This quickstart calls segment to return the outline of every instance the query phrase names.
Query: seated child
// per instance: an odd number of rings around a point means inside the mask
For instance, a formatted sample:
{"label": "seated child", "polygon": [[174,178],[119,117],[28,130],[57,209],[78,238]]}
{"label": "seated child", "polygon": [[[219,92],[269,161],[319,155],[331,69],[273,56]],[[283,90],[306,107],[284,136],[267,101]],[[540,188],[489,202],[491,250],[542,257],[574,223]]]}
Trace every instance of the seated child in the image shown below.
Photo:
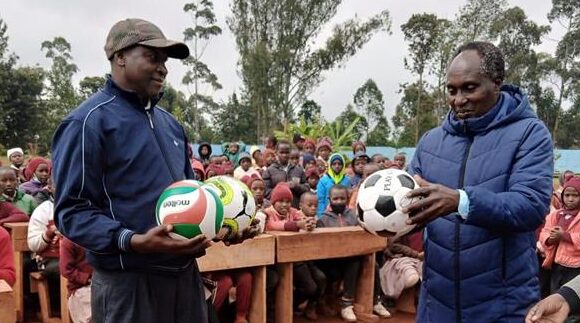
{"label": "seated child", "polygon": [[272,192],[270,201],[272,206],[264,210],[266,217],[266,231],[294,231],[305,230],[310,231],[314,229],[316,225],[314,219],[305,219],[299,211],[291,207],[291,204],[293,197],[292,193],[287,183],[284,182],[277,184]]}
{"label": "seated child", "polygon": [[390,160],[383,155],[379,153],[376,154],[374,154],[371,158],[371,162],[377,164],[381,170],[384,169],[386,169],[385,162]]}
{"label": "seated child", "polygon": [[303,155],[309,154],[313,156],[315,155],[316,149],[316,143],[314,140],[310,139],[306,139],[303,144]]}
{"label": "seated child", "polygon": [[212,155],[212,149],[211,145],[207,142],[202,142],[199,144],[198,151],[199,159],[202,164],[204,168],[210,163]]}
{"label": "seated child", "polygon": [[264,152],[263,157],[264,155],[265,164],[263,168],[264,170],[271,166],[276,160],[276,154],[275,150],[271,149],[266,149]]}
{"label": "seated child", "polygon": [[53,308],[58,308],[59,294],[59,283],[60,279],[59,262],[59,248],[62,235],[58,232],[54,222],[54,204],[52,199],[44,202],[37,207],[30,218],[28,229],[27,241],[30,250],[34,253],[38,268],[44,277],[48,279],[51,296],[51,304]]}
{"label": "seated child", "polygon": [[354,156],[351,164],[352,170],[352,177],[350,178],[351,184],[351,188],[357,187],[363,179],[363,172],[364,166],[370,162],[370,159],[366,153],[362,152],[357,152]]}
{"label": "seated child", "polygon": [[304,153],[302,157],[302,165],[305,171],[307,171],[311,169],[316,169],[317,167],[316,158],[312,155],[308,153]]}
{"label": "seated child", "polygon": [[363,169],[363,175],[360,182],[359,183],[353,190],[351,194],[351,196],[349,200],[349,208],[356,210],[356,202],[358,197],[358,193],[360,185],[367,178],[374,173],[380,170],[379,165],[374,163],[369,163],[371,164],[366,164]]}
{"label": "seated child", "polygon": [[227,156],[229,160],[230,161],[231,161],[233,165],[238,165],[239,163],[239,157],[241,153],[245,151],[246,146],[244,143],[240,142],[229,142],[231,143],[226,143],[222,144],[222,149],[223,155]]}
{"label": "seated child", "polygon": [[198,160],[194,159],[193,158],[191,162],[192,168],[196,176],[196,180],[203,181],[205,180],[205,169],[203,163]]}
{"label": "seated child", "polygon": [[[272,207],[265,209],[266,219],[266,230],[277,231],[296,231],[303,230],[312,231],[315,227],[315,222],[314,218],[307,218],[299,211],[291,207],[293,196],[288,184],[283,182],[276,185],[271,195]],[[315,281],[311,273],[310,267],[304,263],[295,263],[293,267],[294,282],[296,293],[296,300],[294,303],[295,308],[306,300],[310,300],[306,311],[311,318],[316,318],[315,308],[319,293],[317,281],[321,281],[319,276]]]}
{"label": "seated child", "polygon": [[396,241],[388,238],[387,248],[384,252],[385,259],[385,263],[380,270],[380,283],[382,290],[386,297],[393,301],[397,300],[400,296],[403,290],[414,287],[422,278],[422,270],[424,254],[422,248],[423,232],[419,231],[402,237]]}
{"label": "seated child", "polygon": [[564,184],[561,198],[563,204],[562,208],[551,213],[547,216],[545,225],[540,235],[540,242],[546,255],[546,258],[541,266],[552,269],[551,284],[551,292],[555,291],[575,277],[580,275],[580,218],[578,214],[580,210],[580,177],[573,177]]}
{"label": "seated child", "polygon": [[322,176],[317,186],[318,204],[319,202],[317,213],[319,217],[325,212],[329,202],[329,190],[335,185],[341,185],[346,187],[350,187],[350,180],[345,173],[345,169],[346,165],[344,157],[338,153],[330,155],[329,163],[330,165],[326,174]]}
{"label": "seated child", "polygon": [[93,270],[86,259],[85,250],[68,239],[63,237],[60,246],[60,271],[63,277],[67,278],[68,302],[68,307],[72,322],[77,323],[91,323],[91,280]]}
{"label": "seated child", "polygon": [[240,269],[236,270],[229,270],[214,272],[210,274],[211,279],[217,283],[217,288],[214,301],[213,303],[216,311],[220,313],[226,300],[229,297],[230,289],[234,287],[236,288],[235,308],[235,323],[248,323],[248,315],[250,307],[252,290],[252,275],[249,269]]}
{"label": "seated child", "polygon": [[319,158],[317,158],[316,161],[317,169],[320,177],[324,176],[326,174],[328,167],[328,163],[325,161]]}
{"label": "seated child", "polygon": [[221,166],[217,164],[209,164],[207,168],[205,174],[205,180],[216,176],[220,176],[225,174],[224,168]]}
{"label": "seated child", "polygon": [[36,206],[36,203],[33,197],[18,190],[18,181],[17,176],[15,172],[12,168],[8,167],[0,167],[0,191],[2,195],[0,197],[0,201],[10,202],[16,207],[25,213],[29,216],[31,215]]}
{"label": "seated child", "polygon": [[289,166],[293,167],[299,165],[300,156],[300,152],[299,150],[294,148],[290,151],[289,158],[288,162]]}
{"label": "seated child", "polygon": [[237,179],[241,180],[244,176],[253,176],[253,175],[261,177],[259,173],[256,169],[252,168],[252,159],[249,153],[245,152],[244,152],[240,154],[239,159],[239,166],[235,169],[234,173],[234,177]]}
{"label": "seated child", "polygon": [[307,183],[310,189],[310,192],[315,194],[317,193],[317,189],[320,177],[317,170],[313,168],[312,168],[304,173],[307,181]]}
{"label": "seated child", "polygon": [[7,157],[10,163],[10,168],[12,168],[16,173],[18,181],[18,185],[24,183],[26,180],[24,176],[24,168],[25,170],[24,161],[24,153],[22,149],[18,147],[14,147],[16,148],[8,149],[7,153]]}
{"label": "seated child", "polygon": [[0,226],[0,280],[6,281],[10,286],[14,286],[16,279],[14,264],[14,251],[11,239],[9,234],[4,228]]}
{"label": "seated child", "polygon": [[[321,268],[328,278],[329,282],[334,281],[342,280],[344,287],[343,294],[340,301],[341,309],[341,317],[348,322],[354,322],[358,321],[353,308],[360,266],[360,257],[349,257],[340,259],[324,260],[319,262]],[[348,191],[347,187],[340,185],[335,185],[331,187],[329,194],[330,207],[317,222],[317,227],[333,227],[358,226],[357,216],[353,210],[347,207],[348,195]],[[373,312],[384,318],[392,316],[376,298]]]}
{"label": "seated child", "polygon": [[51,166],[50,161],[44,158],[40,157],[36,157],[31,159],[26,168],[24,173],[26,180],[28,181],[20,185],[19,189],[25,193],[35,197],[36,193],[42,191],[48,184],[49,179],[51,171]]}

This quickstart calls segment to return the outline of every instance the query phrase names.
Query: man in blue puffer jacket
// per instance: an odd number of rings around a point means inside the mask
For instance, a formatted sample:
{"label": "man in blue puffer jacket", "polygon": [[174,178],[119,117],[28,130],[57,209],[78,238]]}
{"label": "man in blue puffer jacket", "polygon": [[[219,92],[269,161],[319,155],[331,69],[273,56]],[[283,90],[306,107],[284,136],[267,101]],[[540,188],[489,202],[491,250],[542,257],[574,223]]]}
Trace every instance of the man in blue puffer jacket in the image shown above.
{"label": "man in blue puffer jacket", "polygon": [[421,225],[426,224],[425,263],[417,322],[486,322],[523,322],[528,307],[540,298],[537,274],[538,264],[535,252],[534,231],[541,225],[548,210],[552,190],[553,150],[549,132],[533,111],[526,96],[516,87],[502,84],[505,72],[502,54],[493,44],[474,41],[461,47],[448,68],[447,75],[448,100],[451,110],[442,126],[428,131],[419,143],[409,169],[422,187],[413,191],[410,195],[424,197],[408,207],[413,223]]}

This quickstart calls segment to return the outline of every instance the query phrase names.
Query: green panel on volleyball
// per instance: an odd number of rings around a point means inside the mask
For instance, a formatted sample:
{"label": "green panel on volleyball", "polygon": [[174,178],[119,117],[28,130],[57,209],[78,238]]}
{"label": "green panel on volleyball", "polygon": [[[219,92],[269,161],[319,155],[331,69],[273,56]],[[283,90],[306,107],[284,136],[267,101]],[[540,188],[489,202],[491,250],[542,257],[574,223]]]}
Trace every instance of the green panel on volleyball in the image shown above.
{"label": "green panel on volleyball", "polygon": [[174,224],[173,227],[173,232],[187,238],[192,238],[202,233],[201,229],[200,229],[199,225],[191,224]]}
{"label": "green panel on volleyball", "polygon": [[160,210],[161,207],[163,203],[163,201],[172,196],[177,195],[190,193],[198,189],[199,188],[193,187],[176,187],[174,188],[169,188],[163,191],[157,202],[156,207],[156,217],[158,224],[162,224],[159,218]]}

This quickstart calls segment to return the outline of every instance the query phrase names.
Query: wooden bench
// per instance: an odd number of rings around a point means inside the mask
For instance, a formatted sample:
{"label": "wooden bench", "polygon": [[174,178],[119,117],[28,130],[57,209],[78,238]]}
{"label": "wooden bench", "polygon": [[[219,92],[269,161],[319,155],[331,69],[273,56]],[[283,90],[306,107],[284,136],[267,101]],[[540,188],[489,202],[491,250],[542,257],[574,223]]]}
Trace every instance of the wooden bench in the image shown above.
{"label": "wooden bench", "polygon": [[13,289],[9,286],[7,282],[3,280],[0,280],[0,317],[2,322],[12,323],[16,321],[16,314],[14,293]]}
{"label": "wooden bench", "polygon": [[270,235],[263,234],[252,239],[247,240],[240,244],[226,246],[222,243],[217,243],[206,250],[206,255],[197,260],[199,268],[201,272],[208,272],[234,269],[245,268],[253,268],[253,276],[252,297],[249,314],[249,322],[256,323],[266,322],[266,266],[275,263],[275,238]]}
{"label": "wooden bench", "polygon": [[280,278],[276,293],[276,323],[293,322],[293,279],[292,274],[294,262],[360,256],[362,259],[355,302],[355,312],[359,321],[364,322],[375,322],[379,320],[378,316],[372,314],[374,296],[375,252],[386,249],[386,239],[371,234],[358,227],[345,227],[341,228],[319,228],[311,232],[268,232],[276,237],[276,259],[278,271]]}
{"label": "wooden bench", "polygon": [[41,315],[41,319],[43,323],[54,323],[61,322],[60,317],[53,316],[50,302],[50,298],[48,282],[44,276],[39,272],[32,272],[30,275],[31,283],[30,287],[32,292],[38,293],[39,300],[40,304]]}
{"label": "wooden bench", "polygon": [[20,222],[16,223],[5,223],[4,227],[9,231],[14,249],[14,260],[16,281],[13,287],[14,293],[16,313],[16,318],[18,322],[22,322],[24,318],[24,294],[23,281],[24,253],[29,251],[27,240],[28,222]]}

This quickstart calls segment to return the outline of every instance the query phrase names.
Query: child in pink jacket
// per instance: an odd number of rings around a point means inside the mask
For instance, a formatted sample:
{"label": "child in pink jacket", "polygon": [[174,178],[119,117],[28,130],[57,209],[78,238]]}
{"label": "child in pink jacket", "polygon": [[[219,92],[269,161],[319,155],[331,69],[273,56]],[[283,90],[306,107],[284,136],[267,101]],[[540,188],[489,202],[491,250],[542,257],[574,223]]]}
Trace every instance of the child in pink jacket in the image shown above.
{"label": "child in pink jacket", "polygon": [[574,177],[565,183],[562,193],[563,208],[554,211],[547,216],[545,225],[540,235],[540,242],[546,254],[546,258],[543,264],[543,268],[552,268],[552,274],[550,286],[551,291],[553,292],[572,279],[580,274],[580,218],[578,214],[580,210],[580,177]]}

